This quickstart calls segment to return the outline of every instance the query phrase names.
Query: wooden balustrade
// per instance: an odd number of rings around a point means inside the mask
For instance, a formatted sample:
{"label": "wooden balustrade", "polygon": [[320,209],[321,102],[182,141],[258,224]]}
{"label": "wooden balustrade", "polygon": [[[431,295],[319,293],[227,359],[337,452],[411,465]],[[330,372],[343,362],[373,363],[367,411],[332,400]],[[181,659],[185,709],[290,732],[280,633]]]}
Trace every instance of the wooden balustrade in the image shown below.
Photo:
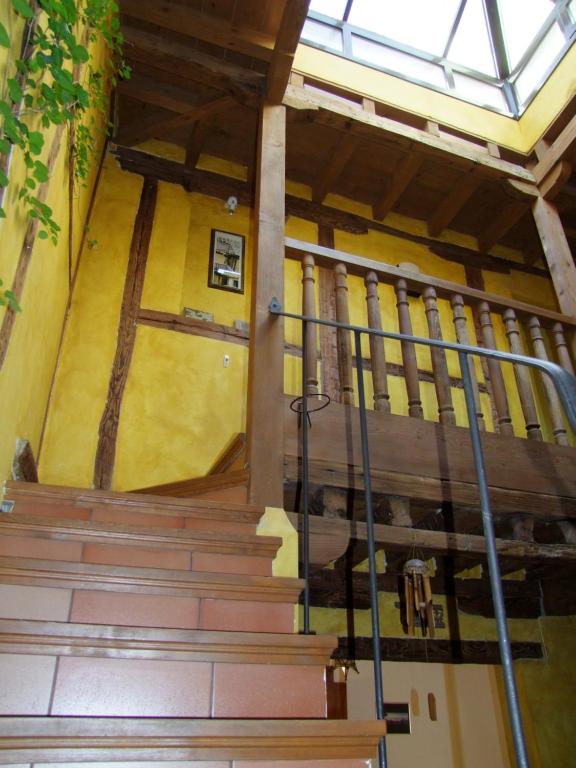
{"label": "wooden balustrade", "polygon": [[[366,291],[367,321],[360,323],[374,330],[382,330],[382,318],[378,290],[381,283],[393,286],[396,296],[399,330],[402,334],[413,335],[411,311],[425,313],[430,338],[442,340],[442,332],[438,304],[439,299],[450,301],[457,341],[463,345],[476,344],[469,338],[465,306],[476,312],[481,332],[480,346],[497,350],[497,335],[493,323],[493,314],[502,314],[509,350],[515,354],[532,354],[523,346],[521,324],[525,327],[533,346],[533,355],[547,361],[548,353],[543,331],[549,332],[550,346],[559,364],[574,374],[574,364],[565,334],[575,332],[576,320],[558,313],[418,273],[414,273],[325,247],[286,239],[287,257],[303,259],[303,314],[316,317],[314,272],[315,264],[334,270],[336,320],[349,324],[348,275],[362,276]],[[402,367],[387,362],[384,339],[370,335],[370,364],[374,393],[374,410],[390,413],[391,406],[388,383],[389,375],[403,375],[408,398],[408,412],[411,417],[423,418],[420,381],[431,381],[429,372],[418,370],[415,344],[401,341]],[[500,362],[488,359],[485,364],[491,384],[488,390],[493,402],[497,432],[507,436],[514,436],[508,397],[517,397],[524,417],[527,438],[541,442],[543,438],[537,410],[537,393],[533,387],[533,375],[526,366],[514,366],[516,392],[507,390]],[[432,372],[441,423],[448,426],[456,424],[451,388],[463,385],[450,377],[444,349],[431,348]],[[350,332],[338,329],[337,346],[340,398],[344,404],[354,405],[353,374],[353,357]],[[555,441],[562,446],[569,444],[560,404],[551,380],[543,375]],[[307,337],[308,393],[318,393],[316,328],[309,327]],[[469,365],[473,385],[476,416],[480,429],[485,428],[475,364],[470,356]],[[424,305],[409,304],[409,296],[421,296]]]}
{"label": "wooden balustrade", "polygon": [[[548,376],[544,373],[542,380],[546,391],[553,428],[554,439],[560,445],[569,445],[566,428],[564,424],[560,403],[553,384]],[[542,360],[549,360],[546,348],[539,318],[534,316],[528,321],[528,326],[533,345],[535,356]]]}
{"label": "wooden balustrade", "polygon": [[[373,335],[369,335],[371,367],[374,395],[374,409],[390,413],[390,406],[387,379],[387,368],[386,364],[384,339]],[[368,326],[376,330],[382,330],[380,307],[378,292],[378,275],[373,271],[369,271],[365,278]]]}
{"label": "wooden balustrade", "polygon": [[[312,323],[308,323],[306,330],[306,372],[307,376],[306,385],[308,394],[313,395],[318,393],[317,360],[317,326]],[[307,254],[302,261],[302,269],[303,273],[302,280],[303,289],[302,304],[302,314],[309,317],[316,317],[315,288],[315,280],[314,273],[315,263],[313,255]]]}
{"label": "wooden balustrade", "polygon": [[[337,329],[337,347],[340,381],[341,403],[354,405],[353,372],[350,332],[342,329]],[[336,299],[336,318],[339,323],[349,324],[348,292],[347,281],[347,269],[343,263],[339,263],[334,267]]]}

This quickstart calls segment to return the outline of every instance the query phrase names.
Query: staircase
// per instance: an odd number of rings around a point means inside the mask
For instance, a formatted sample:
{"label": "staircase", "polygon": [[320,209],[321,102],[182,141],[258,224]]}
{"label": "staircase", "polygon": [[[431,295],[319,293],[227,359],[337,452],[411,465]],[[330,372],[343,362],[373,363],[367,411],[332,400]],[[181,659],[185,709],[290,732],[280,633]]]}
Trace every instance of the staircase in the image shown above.
{"label": "staircase", "polygon": [[245,504],[105,492],[14,482],[7,485],[5,498],[14,501],[13,509],[0,517],[0,764],[48,766],[107,765],[172,766],[206,768],[358,768],[374,757],[384,723],[327,720],[325,669],[337,638],[294,634],[295,605],[303,584],[297,579],[272,576],[272,562],[283,540],[255,534],[263,509]]}

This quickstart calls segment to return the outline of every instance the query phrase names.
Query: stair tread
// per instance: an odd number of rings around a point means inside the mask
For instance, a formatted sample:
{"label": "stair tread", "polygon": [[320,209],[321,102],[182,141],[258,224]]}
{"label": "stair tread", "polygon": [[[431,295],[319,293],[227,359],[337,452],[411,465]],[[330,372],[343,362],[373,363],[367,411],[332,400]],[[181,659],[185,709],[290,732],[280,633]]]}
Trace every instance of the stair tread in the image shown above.
{"label": "stair tread", "polygon": [[137,526],[121,523],[77,520],[62,518],[49,518],[14,512],[0,516],[0,533],[22,532],[25,536],[35,532],[53,533],[61,539],[74,539],[79,538],[93,542],[102,541],[117,543],[127,542],[141,546],[153,544],[167,544],[174,547],[197,548],[203,551],[220,552],[241,552],[247,550],[254,554],[273,557],[282,543],[282,538],[252,534],[205,530],[164,528],[155,526]]}
{"label": "stair tread", "polygon": [[301,665],[315,664],[326,665],[338,641],[334,635],[309,635],[211,630],[193,630],[135,627],[80,623],[73,623],[11,619],[0,619],[0,652],[7,653],[90,656],[121,658],[154,658],[158,659],[240,661],[244,663],[289,663]]}

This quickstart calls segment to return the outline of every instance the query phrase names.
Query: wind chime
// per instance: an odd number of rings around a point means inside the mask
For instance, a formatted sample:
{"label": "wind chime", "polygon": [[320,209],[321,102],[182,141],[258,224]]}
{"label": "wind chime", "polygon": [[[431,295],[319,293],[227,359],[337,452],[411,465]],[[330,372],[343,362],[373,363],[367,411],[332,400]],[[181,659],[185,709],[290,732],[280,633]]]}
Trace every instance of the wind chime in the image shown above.
{"label": "wind chime", "polygon": [[406,610],[406,615],[408,634],[412,636],[415,634],[415,616],[419,616],[422,633],[425,638],[427,634],[432,638],[436,637],[432,601],[432,595],[429,572],[426,563],[422,560],[415,558],[407,561],[403,567]]}

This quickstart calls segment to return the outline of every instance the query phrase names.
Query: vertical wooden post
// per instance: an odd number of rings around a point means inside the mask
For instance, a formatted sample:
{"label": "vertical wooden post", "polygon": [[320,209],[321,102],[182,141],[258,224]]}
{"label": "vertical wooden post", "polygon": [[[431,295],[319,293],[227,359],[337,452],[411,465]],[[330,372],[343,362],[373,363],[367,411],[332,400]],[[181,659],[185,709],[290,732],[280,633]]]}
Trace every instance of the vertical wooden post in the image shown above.
{"label": "vertical wooden post", "polygon": [[[514,370],[523,413],[524,414],[528,439],[530,439],[542,441],[543,437],[538,420],[532,389],[529,370],[526,366],[520,365],[515,365]],[[521,355],[525,354],[522,346],[515,313],[512,309],[507,309],[503,314],[509,346],[512,353]]]}
{"label": "vertical wooden post", "polygon": [[[456,422],[450,386],[450,380],[448,371],[445,350],[433,347],[430,349],[440,423],[455,426]],[[430,339],[442,340],[442,335],[437,304],[437,295],[435,289],[429,286],[423,291],[423,297]]]}
{"label": "vertical wooden post", "polygon": [[[459,294],[453,294],[451,297],[451,304],[453,311],[453,319],[458,343],[465,345],[470,344],[467,328],[467,319],[464,310],[464,298]],[[476,415],[479,429],[485,430],[485,424],[480,402],[480,399],[475,367],[473,358],[469,357],[468,360],[470,373],[473,386]]]}
{"label": "vertical wooden post", "polygon": [[[303,315],[310,317],[316,317],[315,294],[315,283],[314,272],[315,262],[312,255],[306,254],[303,259],[302,266],[303,273],[302,282],[303,287],[302,308]],[[307,378],[306,385],[308,394],[318,394],[317,363],[317,326],[308,322],[306,332],[307,364]]]}
{"label": "vertical wooden post", "polygon": [[559,364],[568,371],[574,375],[574,366],[569,351],[567,342],[564,331],[564,326],[560,323],[555,323],[552,327],[552,338],[557,354]]}
{"label": "vertical wooden post", "polygon": [[[409,416],[417,418],[423,418],[423,412],[420,395],[418,369],[415,349],[413,344],[409,342],[401,342],[401,346],[405,379],[408,399]],[[413,335],[408,301],[407,282],[401,277],[395,284],[400,334]]]}
{"label": "vertical wooden post", "polygon": [[[337,340],[336,329],[324,326],[319,326],[319,338],[321,362],[321,391],[329,396],[332,400],[337,401],[339,397],[339,382]],[[319,316],[324,319],[336,320],[336,302],[334,272],[332,268],[318,266],[318,276]],[[318,224],[318,244],[328,248],[334,249],[334,233],[333,228],[326,225]]]}
{"label": "vertical wooden post", "polygon": [[[567,434],[562,415],[562,409],[554,385],[547,375],[543,374],[542,379],[547,395],[549,403],[555,441],[560,445],[569,445]],[[528,320],[528,326],[534,349],[535,356],[542,360],[548,360],[548,356],[539,319],[535,315]]]}
{"label": "vertical wooden post", "polygon": [[[374,408],[390,414],[390,406],[387,382],[387,373],[384,343],[384,338],[370,335],[369,339],[374,396]],[[365,277],[368,325],[371,329],[382,330],[379,298],[377,289],[378,283],[377,274],[373,271],[369,271]]]}
{"label": "vertical wooden post", "polygon": [[[340,380],[341,403],[354,405],[353,370],[350,336],[350,331],[337,328],[337,342]],[[334,266],[336,294],[336,308],[337,322],[349,324],[347,273],[346,267],[342,262]]]}
{"label": "vertical wooden post", "polygon": [[275,296],[282,302],[284,291],[285,152],[286,122],[285,107],[265,104],[261,108],[259,119],[255,213],[256,217],[256,238],[252,278],[247,423],[247,460],[250,472],[249,499],[251,503],[283,507],[283,484],[284,432],[283,416],[284,324],[282,318],[270,316],[268,309],[270,300]]}
{"label": "vertical wooden post", "polygon": [[[500,434],[508,436],[514,436],[509,409],[508,401],[501,367],[497,361],[490,359],[488,361],[488,369],[496,410],[499,429]],[[488,349],[497,349],[496,344],[493,326],[490,314],[490,305],[486,302],[481,302],[478,308],[479,318],[482,334],[484,346]]]}

